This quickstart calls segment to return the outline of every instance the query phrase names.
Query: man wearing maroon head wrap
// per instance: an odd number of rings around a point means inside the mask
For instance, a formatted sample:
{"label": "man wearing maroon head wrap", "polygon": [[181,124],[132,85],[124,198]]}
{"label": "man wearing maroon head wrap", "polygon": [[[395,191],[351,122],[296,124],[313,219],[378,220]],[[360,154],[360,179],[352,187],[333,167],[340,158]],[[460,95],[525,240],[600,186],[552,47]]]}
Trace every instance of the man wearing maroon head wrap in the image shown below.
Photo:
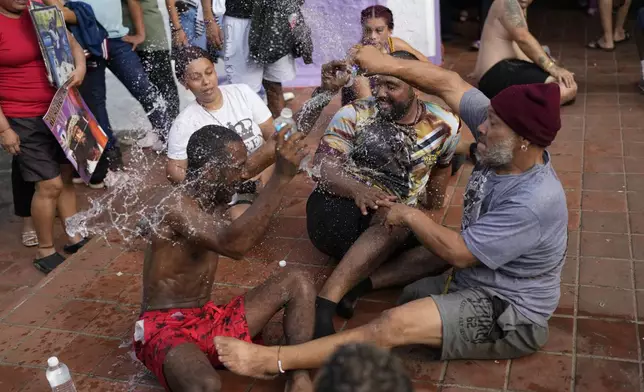
{"label": "man wearing maroon head wrap", "polygon": [[[431,255],[420,263],[409,259],[384,265],[370,277],[374,288],[405,284],[422,277],[405,288],[398,307],[388,310],[369,324],[299,345],[278,348],[257,346],[227,338],[215,338],[221,361],[232,371],[246,375],[268,375],[288,370],[318,368],[338,346],[351,342],[372,342],[384,347],[414,344],[424,344],[440,350],[441,359],[503,359],[520,357],[535,352],[547,342],[549,320],[559,301],[561,272],[566,254],[568,215],[564,190],[554,171],[546,148],[554,139],[560,127],[560,90],[556,84],[514,85],[501,92],[491,101],[481,92],[462,80],[458,74],[429,64],[399,59],[384,55],[374,48],[364,47],[355,54],[354,61],[368,73],[389,75],[404,81],[424,92],[439,95],[467,124],[477,140],[477,162],[465,190],[463,216],[460,233],[441,226],[415,208],[386,201],[377,202],[388,209],[385,225],[409,227]],[[439,266],[453,267],[448,274],[430,276]]]}

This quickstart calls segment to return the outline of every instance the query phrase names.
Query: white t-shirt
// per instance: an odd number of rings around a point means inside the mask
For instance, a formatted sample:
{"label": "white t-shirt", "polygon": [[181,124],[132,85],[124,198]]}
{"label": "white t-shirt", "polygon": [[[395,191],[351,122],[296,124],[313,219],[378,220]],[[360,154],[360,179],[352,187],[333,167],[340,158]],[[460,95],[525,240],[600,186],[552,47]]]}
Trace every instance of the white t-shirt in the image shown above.
{"label": "white t-shirt", "polygon": [[175,160],[187,160],[187,145],[192,134],[204,126],[209,125],[218,125],[226,127],[236,132],[243,140],[250,154],[263,145],[264,138],[259,126],[271,118],[271,113],[260,97],[245,84],[219,86],[223,96],[223,105],[219,110],[209,111],[195,101],[183,109],[172,125],[168,138],[168,158]]}

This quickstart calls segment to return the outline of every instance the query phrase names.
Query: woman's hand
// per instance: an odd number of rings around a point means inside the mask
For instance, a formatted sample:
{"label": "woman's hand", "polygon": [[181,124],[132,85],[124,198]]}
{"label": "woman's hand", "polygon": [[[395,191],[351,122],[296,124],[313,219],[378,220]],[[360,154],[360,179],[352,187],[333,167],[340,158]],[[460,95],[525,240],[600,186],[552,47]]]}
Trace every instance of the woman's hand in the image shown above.
{"label": "woman's hand", "polygon": [[17,155],[20,151],[20,139],[16,132],[13,129],[9,128],[0,133],[0,144],[4,150],[13,155]]}

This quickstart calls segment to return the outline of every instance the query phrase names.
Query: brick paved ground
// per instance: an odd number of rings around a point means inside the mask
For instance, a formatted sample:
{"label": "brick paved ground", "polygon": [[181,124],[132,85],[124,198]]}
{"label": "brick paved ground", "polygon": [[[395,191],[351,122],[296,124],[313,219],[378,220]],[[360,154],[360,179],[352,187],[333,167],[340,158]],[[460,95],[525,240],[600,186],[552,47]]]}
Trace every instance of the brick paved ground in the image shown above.
{"label": "brick paved ground", "polygon": [[[542,41],[553,49],[553,54],[577,75],[581,92],[575,104],[562,110],[563,128],[550,151],[568,197],[570,224],[569,254],[562,279],[562,299],[550,323],[551,337],[542,351],[525,359],[509,361],[430,361],[425,351],[418,349],[398,350],[419,390],[448,392],[467,391],[536,391],[549,392],[642,391],[642,339],[644,335],[644,131],[641,120],[644,113],[644,97],[636,93],[634,83],[638,80],[639,62],[633,43],[621,45],[613,54],[584,50],[583,43],[595,37],[596,26],[578,13],[556,11],[546,15],[536,11],[530,15]],[[45,279],[30,265],[31,252],[17,245],[20,226],[5,209],[0,224],[0,376],[0,391],[45,391],[44,365],[47,357],[55,353],[71,367],[80,391],[158,391],[158,384],[132,358],[128,337],[138,312],[140,298],[142,249],[124,250],[115,242],[95,241]],[[335,263],[314,249],[306,237],[304,207],[312,185],[306,178],[297,178],[292,184],[281,210],[263,242],[242,261],[222,259],[213,292],[214,301],[224,301],[255,286],[278,268],[277,260],[287,259],[287,268],[305,270],[321,282]],[[372,294],[358,302],[356,316],[346,324],[338,320],[338,327],[351,328],[374,318],[379,312],[392,306],[398,292],[392,290]],[[471,168],[467,168],[451,181],[448,206],[433,216],[449,227],[459,226],[463,188]],[[256,381],[222,372],[224,391],[282,391],[282,381]],[[447,66],[465,75],[473,69],[476,54],[464,51],[465,41],[447,46]],[[266,330],[268,344],[281,338],[280,325],[273,321]],[[83,199],[100,193],[79,188]],[[9,184],[6,170],[0,173],[2,184]],[[6,200],[8,186],[0,192]],[[156,180],[163,178],[157,169]]]}

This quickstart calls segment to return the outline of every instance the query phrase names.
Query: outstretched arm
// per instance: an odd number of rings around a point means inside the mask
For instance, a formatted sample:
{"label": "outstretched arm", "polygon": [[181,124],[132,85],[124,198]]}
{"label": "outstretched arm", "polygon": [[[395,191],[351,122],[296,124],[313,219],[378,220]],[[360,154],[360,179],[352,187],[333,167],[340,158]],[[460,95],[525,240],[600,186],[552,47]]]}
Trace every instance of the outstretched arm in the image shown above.
{"label": "outstretched arm", "polygon": [[395,44],[396,50],[403,50],[411,53],[419,59],[419,61],[425,62],[429,62],[429,59],[422,53],[416,49],[408,43],[400,38],[394,37],[393,39]]}
{"label": "outstretched arm", "polygon": [[526,56],[546,72],[560,81],[564,83],[567,87],[571,87],[574,83],[574,78],[572,74],[564,69],[556,65],[546,53],[541,45],[533,35],[529,31],[523,10],[517,0],[503,0],[503,15],[501,19],[501,23],[508,32],[510,36],[517,45]]}
{"label": "outstretched arm", "polygon": [[396,204],[385,201],[379,201],[378,204],[389,209],[386,218],[385,225],[392,227],[397,226],[408,227],[414,234],[422,244],[426,248],[451,265],[457,268],[468,268],[476,265],[480,262],[468,248],[464,239],[461,233],[454,231],[435,222],[429,217],[419,210],[415,208],[400,204]]}
{"label": "outstretched arm", "polygon": [[362,46],[353,55],[353,60],[369,74],[382,74],[394,76],[412,85],[423,92],[439,96],[455,113],[460,114],[460,102],[464,93],[474,87],[466,82],[456,73],[434,65],[428,62],[400,59],[382,53],[376,48],[369,46]]}
{"label": "outstretched arm", "polygon": [[[307,136],[313,128],[323,111],[328,105],[332,99],[348,81],[349,75],[346,62],[340,61],[333,61],[322,65],[321,86],[314,91],[311,98],[305,102],[300,110],[296,113],[295,117],[297,124],[297,130]],[[274,137],[275,129],[272,118],[259,125],[266,143],[250,156],[248,160],[242,176],[245,180],[255,177],[274,162],[274,153],[275,141]]]}
{"label": "outstretched arm", "polygon": [[275,173],[258,197],[248,210],[230,224],[226,226],[219,222],[213,222],[212,216],[208,215],[196,208],[192,208],[187,212],[180,210],[175,210],[166,217],[167,221],[174,230],[197,244],[210,250],[232,258],[239,259],[258,242],[265,232],[271,217],[277,209],[286,186],[297,173],[300,161],[304,155],[303,143],[299,143],[305,136],[299,133],[290,136],[288,141],[284,141],[284,131],[278,136],[277,147],[277,156]]}
{"label": "outstretched arm", "polygon": [[350,76],[346,61],[332,61],[322,66],[320,87],[315,90],[312,96],[302,107],[295,116],[297,123],[298,131],[308,134],[313,128],[324,109],[329,104],[332,99],[348,81]]}

